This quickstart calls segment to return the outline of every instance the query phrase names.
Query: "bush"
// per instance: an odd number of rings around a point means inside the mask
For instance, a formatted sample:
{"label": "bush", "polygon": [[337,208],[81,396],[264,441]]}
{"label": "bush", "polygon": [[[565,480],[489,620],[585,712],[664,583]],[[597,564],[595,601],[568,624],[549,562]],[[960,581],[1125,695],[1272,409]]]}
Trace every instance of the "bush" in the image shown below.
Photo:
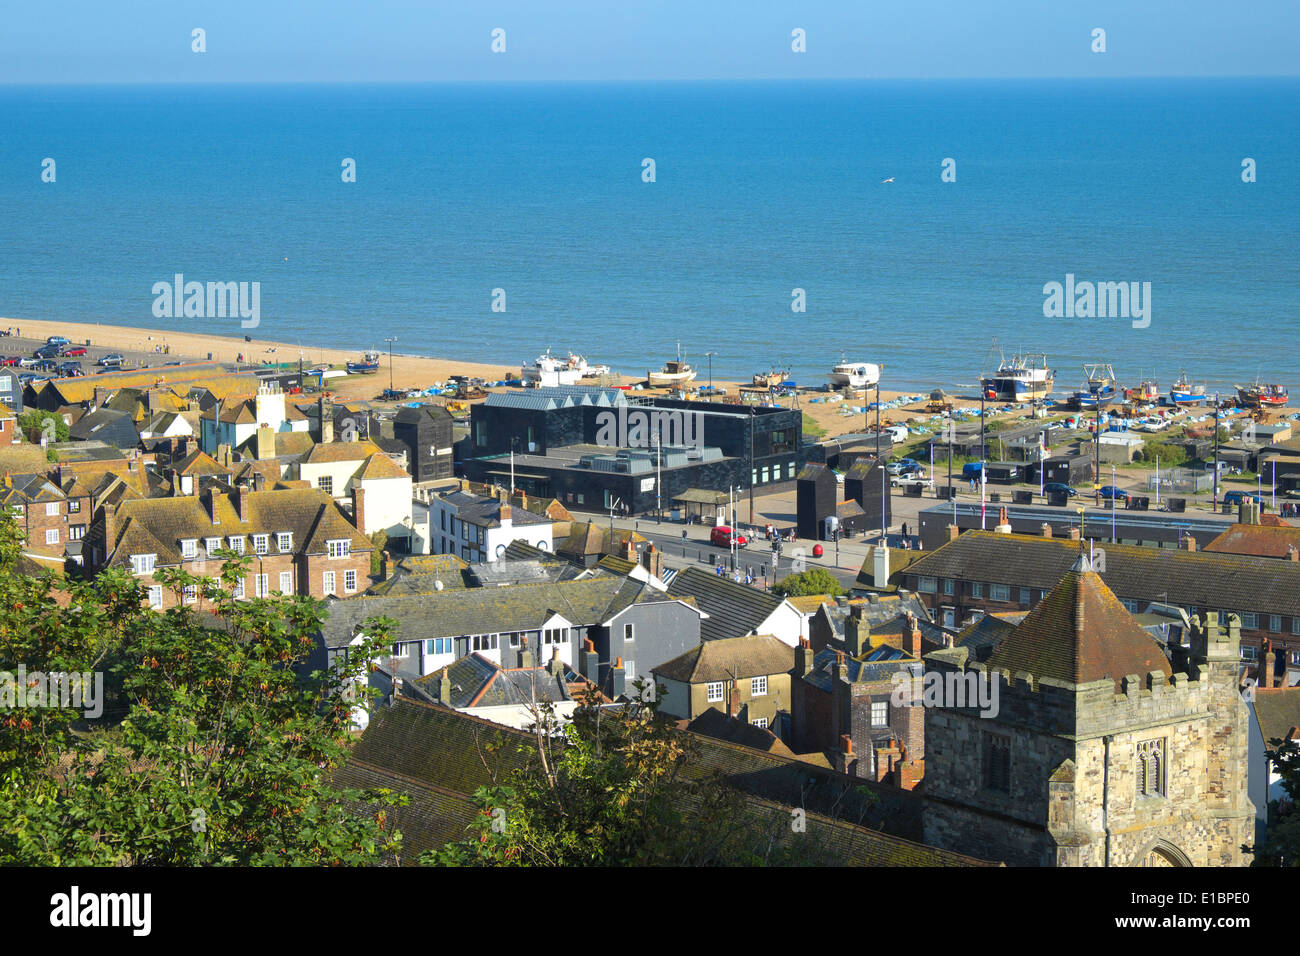
{"label": "bush", "polygon": [[826,594],[837,596],[845,593],[845,589],[831,573],[823,568],[813,568],[790,575],[773,585],[773,592],[785,597],[790,597]]}

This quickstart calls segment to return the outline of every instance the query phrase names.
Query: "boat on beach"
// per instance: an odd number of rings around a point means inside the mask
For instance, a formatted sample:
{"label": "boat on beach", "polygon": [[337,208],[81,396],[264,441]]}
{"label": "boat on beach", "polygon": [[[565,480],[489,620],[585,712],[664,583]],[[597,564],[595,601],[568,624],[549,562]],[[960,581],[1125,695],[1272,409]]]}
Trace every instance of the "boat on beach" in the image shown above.
{"label": "boat on beach", "polygon": [[841,362],[834,366],[832,372],[828,376],[830,384],[836,388],[850,388],[854,389],[873,388],[879,383],[880,373],[880,366],[874,363],[854,362],[846,361],[843,352]]}
{"label": "boat on beach", "polygon": [[1079,391],[1075,392],[1071,399],[1076,408],[1080,411],[1107,407],[1117,396],[1114,372],[1110,365],[1083,365],[1085,373],[1085,381]]}
{"label": "boat on beach", "polygon": [[1045,354],[1013,355],[1009,361],[1003,356],[996,372],[981,379],[981,390],[986,400],[1020,403],[1034,402],[1045,398],[1051,393],[1054,382],[1054,371],[1048,367]]}
{"label": "boat on beach", "polygon": [[676,360],[668,360],[659,372],[648,371],[647,378],[649,386],[656,387],[680,388],[694,381],[696,377],[696,370],[682,359],[680,345],[678,341],[677,356]]}
{"label": "boat on beach", "polygon": [[1143,379],[1136,387],[1124,390],[1127,401],[1136,404],[1153,404],[1158,403],[1160,396],[1159,385],[1153,380],[1147,380]]}
{"label": "boat on beach", "polygon": [[1257,381],[1254,385],[1246,386],[1235,385],[1239,403],[1247,407],[1258,408],[1279,407],[1286,406],[1288,399],[1288,392],[1286,386],[1279,384],[1262,384]]}
{"label": "boat on beach", "polygon": [[372,349],[364,352],[362,362],[347,361],[346,368],[348,374],[373,374],[379,371],[380,363],[380,353],[376,350]]}
{"label": "boat on beach", "polygon": [[1206,403],[1206,389],[1204,385],[1192,386],[1189,382],[1185,370],[1181,370],[1178,379],[1170,386],[1169,399],[1173,405],[1197,405]]}

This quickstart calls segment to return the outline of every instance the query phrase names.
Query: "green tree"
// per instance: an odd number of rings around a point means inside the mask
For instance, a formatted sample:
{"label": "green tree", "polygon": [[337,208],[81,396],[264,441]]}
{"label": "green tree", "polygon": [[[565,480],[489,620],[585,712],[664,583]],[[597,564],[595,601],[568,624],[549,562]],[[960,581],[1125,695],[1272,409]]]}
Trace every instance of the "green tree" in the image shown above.
{"label": "green tree", "polygon": [[[200,598],[160,613],[144,608],[142,586],[126,571],[108,571],[89,583],[17,574],[22,537],[8,516],[0,520],[0,671],[97,672],[105,676],[109,701],[102,718],[89,721],[76,709],[19,707],[16,698],[0,699],[0,865],[365,864],[389,858],[400,849],[400,837],[388,826],[386,808],[402,801],[384,791],[335,790],[328,777],[345,757],[356,687],[385,648],[390,621],[367,622],[368,639],[352,650],[343,666],[302,674],[324,611],[322,603],[298,596],[235,601],[231,590],[250,562],[225,551],[219,580],[201,579],[170,568],[157,576],[180,595],[191,586]],[[367,816],[353,812],[362,803],[376,808]]]}
{"label": "green tree", "polygon": [[1300,810],[1296,809],[1300,801],[1300,740],[1283,741],[1276,739],[1271,742],[1274,748],[1267,751],[1268,758],[1273,761],[1281,777],[1282,786],[1290,798],[1270,803],[1266,840],[1254,847],[1246,846],[1242,849],[1255,855],[1253,866],[1300,867]]}
{"label": "green tree", "polygon": [[39,443],[43,437],[48,441],[63,442],[69,440],[70,434],[69,426],[61,416],[49,411],[32,409],[18,415],[18,425],[30,442]]}
{"label": "green tree", "polygon": [[811,568],[804,571],[792,574],[774,584],[772,588],[773,592],[785,597],[792,597],[825,594],[836,596],[843,595],[847,591],[830,572],[823,568]]}

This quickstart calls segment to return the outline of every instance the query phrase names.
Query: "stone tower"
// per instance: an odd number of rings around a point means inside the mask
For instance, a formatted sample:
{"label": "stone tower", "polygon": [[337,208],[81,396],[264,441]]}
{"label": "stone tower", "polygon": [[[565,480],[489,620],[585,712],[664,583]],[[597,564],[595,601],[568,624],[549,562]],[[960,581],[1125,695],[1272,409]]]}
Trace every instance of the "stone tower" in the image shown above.
{"label": "stone tower", "polygon": [[1015,630],[1004,637],[985,664],[971,662],[964,647],[927,654],[926,664],[956,684],[974,673],[991,682],[996,706],[982,711],[950,698],[926,711],[925,843],[1015,865],[1082,866],[1244,865],[1241,846],[1254,840],[1253,807],[1247,795],[1247,708],[1238,691],[1239,623],[1234,614],[1224,626],[1213,612],[1194,620],[1191,647],[1174,655],[1177,672],[1159,644],[1138,625],[1083,557]]}

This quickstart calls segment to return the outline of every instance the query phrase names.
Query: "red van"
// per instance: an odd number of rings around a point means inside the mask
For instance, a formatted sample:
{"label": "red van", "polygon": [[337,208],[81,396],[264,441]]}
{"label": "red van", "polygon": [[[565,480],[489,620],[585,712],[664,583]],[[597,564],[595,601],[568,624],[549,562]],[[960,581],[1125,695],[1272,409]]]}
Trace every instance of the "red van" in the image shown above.
{"label": "red van", "polygon": [[730,526],[720,525],[713,528],[709,539],[713,545],[729,549],[733,543],[738,547],[744,547],[749,543],[747,537],[742,534],[735,533]]}

